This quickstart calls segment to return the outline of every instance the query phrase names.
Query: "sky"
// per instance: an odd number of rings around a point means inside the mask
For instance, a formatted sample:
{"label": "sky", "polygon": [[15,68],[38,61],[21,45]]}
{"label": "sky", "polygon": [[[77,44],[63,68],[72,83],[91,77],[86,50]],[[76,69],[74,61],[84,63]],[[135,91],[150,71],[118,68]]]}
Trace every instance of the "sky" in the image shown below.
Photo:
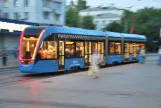
{"label": "sky", "polygon": [[[150,7],[161,8],[161,0],[85,0],[87,1],[87,5],[91,6],[92,7],[96,7],[100,5],[101,6],[111,6],[112,3],[113,5],[114,6],[119,8],[128,9],[134,11],[138,11],[136,10],[141,9],[145,7]],[[72,0],[67,0],[66,0],[67,4]],[[77,0],[73,0],[76,4]],[[134,7],[131,7],[132,6]],[[130,7],[132,8],[129,8]]]}

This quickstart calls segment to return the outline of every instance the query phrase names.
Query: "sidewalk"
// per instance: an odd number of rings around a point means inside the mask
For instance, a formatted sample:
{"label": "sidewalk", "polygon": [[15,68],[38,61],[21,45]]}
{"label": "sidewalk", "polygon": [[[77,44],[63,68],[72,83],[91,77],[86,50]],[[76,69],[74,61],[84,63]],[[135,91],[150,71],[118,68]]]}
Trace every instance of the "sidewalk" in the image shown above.
{"label": "sidewalk", "polygon": [[0,69],[3,69],[14,68],[18,67],[18,58],[17,60],[14,58],[10,56],[10,57],[7,58],[7,66],[3,66],[2,63],[2,58],[0,58]]}
{"label": "sidewalk", "polygon": [[158,54],[156,53],[148,53],[146,59],[146,61],[157,61],[158,59]]}

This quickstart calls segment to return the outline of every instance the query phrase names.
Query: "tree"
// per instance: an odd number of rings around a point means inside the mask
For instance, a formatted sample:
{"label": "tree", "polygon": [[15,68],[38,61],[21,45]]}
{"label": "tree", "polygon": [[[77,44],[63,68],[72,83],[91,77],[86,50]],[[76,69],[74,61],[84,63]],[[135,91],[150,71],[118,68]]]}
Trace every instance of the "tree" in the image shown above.
{"label": "tree", "polygon": [[73,1],[74,0],[71,0],[70,3],[70,5],[72,8],[76,6],[75,5]]}
{"label": "tree", "polygon": [[123,31],[123,27],[120,23],[116,22],[113,22],[111,23],[104,28],[103,30],[107,31],[118,32],[122,32]]}
{"label": "tree", "polygon": [[72,8],[69,8],[66,12],[66,25],[70,27],[79,27],[79,23],[80,17],[78,11],[74,8],[70,7]]}
{"label": "tree", "polygon": [[85,0],[78,0],[77,5],[76,7],[78,11],[85,9],[87,9],[88,5],[87,7],[86,2]]}
{"label": "tree", "polygon": [[147,37],[147,41],[146,43],[147,47],[150,51],[158,49],[159,43],[155,43],[156,41],[160,41],[159,36],[161,26],[161,9],[149,8],[145,8],[135,12],[136,13],[126,10],[125,9],[124,15],[121,20],[120,25],[116,23],[112,23],[107,27],[104,29],[107,30],[118,32],[130,33],[130,30],[133,24],[135,27],[133,28],[135,28],[133,33],[136,34],[145,35]]}
{"label": "tree", "polygon": [[80,27],[86,29],[95,29],[95,24],[93,22],[93,17],[91,16],[85,16],[83,17],[82,18],[82,19],[80,23]]}

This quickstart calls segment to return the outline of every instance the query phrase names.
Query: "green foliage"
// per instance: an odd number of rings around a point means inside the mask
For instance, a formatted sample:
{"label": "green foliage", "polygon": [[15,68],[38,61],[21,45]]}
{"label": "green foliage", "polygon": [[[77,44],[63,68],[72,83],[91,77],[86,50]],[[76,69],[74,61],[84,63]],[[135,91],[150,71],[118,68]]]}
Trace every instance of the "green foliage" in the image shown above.
{"label": "green foliage", "polygon": [[161,40],[159,39],[159,35],[161,26],[161,9],[149,8],[145,8],[135,12],[136,13],[126,10],[125,9],[124,16],[122,18],[120,23],[115,23],[117,22],[112,23],[107,27],[104,29],[107,30],[116,32],[120,32],[129,33],[132,25],[134,24],[135,25],[134,34],[138,34],[145,35],[147,38],[147,47],[150,51],[158,49],[159,43],[154,43],[153,41],[157,40],[157,41]]}
{"label": "green foliage", "polygon": [[73,1],[70,2],[71,9],[70,7],[66,12],[66,25],[70,27],[81,27],[87,29],[95,29],[95,25],[93,23],[93,18],[90,16],[80,17],[79,14],[79,10],[85,9],[87,8],[86,3],[86,1],[84,0],[78,0],[78,5],[77,3],[76,7]]}
{"label": "green foliage", "polygon": [[109,31],[118,32],[122,32],[123,30],[122,31],[123,28],[121,24],[117,22],[113,22],[111,23],[104,28],[105,31]]}
{"label": "green foliage", "polygon": [[79,23],[80,17],[77,10],[74,8],[69,8],[66,12],[66,25],[70,27],[79,27]]}
{"label": "green foliage", "polygon": [[95,29],[95,24],[93,24],[93,17],[91,16],[85,16],[83,17],[82,18],[82,19],[80,23],[80,27],[86,29]]}
{"label": "green foliage", "polygon": [[78,11],[85,9],[87,9],[86,0],[78,0],[77,5],[76,7]]}

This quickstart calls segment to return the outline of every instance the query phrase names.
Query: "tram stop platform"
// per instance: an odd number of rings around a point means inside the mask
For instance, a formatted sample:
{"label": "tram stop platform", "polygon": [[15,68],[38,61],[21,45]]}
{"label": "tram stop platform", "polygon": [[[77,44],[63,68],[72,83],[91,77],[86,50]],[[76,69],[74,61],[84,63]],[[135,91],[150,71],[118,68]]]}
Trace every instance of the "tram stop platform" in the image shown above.
{"label": "tram stop platform", "polygon": [[161,66],[157,65],[156,61],[148,61],[144,64],[135,63],[129,64],[109,67],[100,69],[101,73],[100,77],[97,79],[93,79],[93,76],[88,76],[86,71],[76,73],[59,75],[52,74],[42,77],[35,76],[25,77],[18,77],[17,79],[18,83],[5,86],[0,88],[0,107],[9,108],[31,108],[29,107],[38,108],[161,108],[161,88],[160,84],[161,80]]}

